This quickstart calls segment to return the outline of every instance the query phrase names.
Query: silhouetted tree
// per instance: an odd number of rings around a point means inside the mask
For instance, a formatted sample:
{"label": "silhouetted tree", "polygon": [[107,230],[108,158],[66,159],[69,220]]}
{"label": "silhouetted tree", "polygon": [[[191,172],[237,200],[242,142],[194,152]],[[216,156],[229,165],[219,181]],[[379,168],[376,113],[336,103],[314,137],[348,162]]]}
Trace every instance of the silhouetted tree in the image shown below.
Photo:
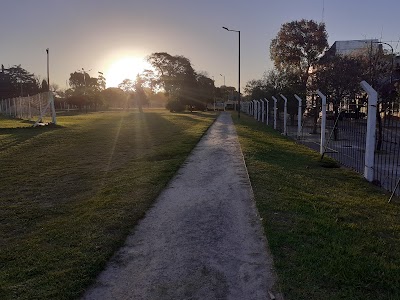
{"label": "silhouetted tree", "polygon": [[[317,23],[312,20],[303,20],[289,22],[282,25],[280,30],[277,35],[272,41],[270,45],[270,56],[277,70],[287,75],[291,74],[294,76],[296,84],[300,84],[305,94],[308,79],[312,65],[317,61],[319,57],[328,46],[327,39],[327,35],[324,23]],[[292,79],[292,76],[287,77]]]}
{"label": "silhouetted tree", "polygon": [[10,98],[15,97],[32,95],[36,94],[40,92],[40,85],[37,80],[34,74],[30,73],[19,65],[16,65],[9,68],[4,68],[2,75],[2,98]]}

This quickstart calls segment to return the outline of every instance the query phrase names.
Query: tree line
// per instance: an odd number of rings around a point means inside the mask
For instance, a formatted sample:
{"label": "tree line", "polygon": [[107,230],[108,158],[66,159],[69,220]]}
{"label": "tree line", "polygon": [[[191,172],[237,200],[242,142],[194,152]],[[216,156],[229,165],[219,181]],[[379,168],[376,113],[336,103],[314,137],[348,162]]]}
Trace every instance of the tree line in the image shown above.
{"label": "tree line", "polygon": [[[153,68],[152,70],[145,70],[133,79],[126,78],[116,87],[106,88],[106,79],[102,72],[98,72],[97,77],[91,75],[83,69],[70,73],[68,82],[70,87],[63,91],[55,84],[51,85],[50,90],[56,95],[56,105],[61,106],[75,107],[80,110],[84,111],[113,108],[121,108],[128,109],[136,106],[140,111],[151,102],[162,103],[168,110],[178,112],[186,109],[195,110],[205,110],[207,104],[228,99],[228,97],[237,97],[236,88],[226,86],[216,87],[213,80],[204,72],[195,71],[189,59],[181,55],[174,55],[164,52],[156,52],[148,56],[147,60]],[[2,85],[7,91],[2,98],[10,98],[31,95],[48,90],[46,79],[39,84],[40,78],[27,71],[20,66],[15,66],[5,70],[8,83],[3,85],[0,77],[0,93]]]}
{"label": "tree line", "polygon": [[0,78],[0,99],[4,99],[27,96],[37,94],[48,90],[48,86],[47,81],[34,74],[29,72],[23,68],[19,65],[15,65],[5,69],[4,65],[1,65]]}
{"label": "tree line", "polygon": [[[380,95],[380,110],[385,112],[387,104],[398,98],[400,93],[398,70],[393,68],[393,54],[385,50],[377,44],[372,47],[372,42],[368,43],[363,47],[345,55],[338,55],[328,51],[327,33],[325,24],[303,19],[303,20],[284,23],[270,45],[270,57],[274,64],[274,68],[265,74],[262,78],[249,81],[246,85],[245,92],[248,99],[258,99],[282,94],[293,97],[294,93],[308,100],[308,107],[313,107],[318,112],[318,103],[315,92],[318,88],[325,94],[334,111],[338,110],[341,100],[345,99],[354,104],[356,97],[359,104],[367,99],[359,96],[363,94],[360,85],[361,80],[366,80]],[[289,113],[293,116],[297,111],[297,101],[293,98],[288,107]]]}

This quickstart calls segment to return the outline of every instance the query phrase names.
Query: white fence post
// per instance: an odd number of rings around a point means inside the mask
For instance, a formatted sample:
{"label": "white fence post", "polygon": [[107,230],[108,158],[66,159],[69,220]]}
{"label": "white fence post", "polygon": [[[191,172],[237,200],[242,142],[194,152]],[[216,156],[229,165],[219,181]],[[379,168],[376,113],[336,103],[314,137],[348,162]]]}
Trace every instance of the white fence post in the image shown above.
{"label": "white fence post", "polygon": [[377,100],[377,93],[366,81],[362,81],[361,84],[362,88],[368,93],[368,105],[367,128],[366,143],[365,154],[365,158],[364,177],[371,183],[374,179],[374,156],[375,152],[376,130],[376,122]]}
{"label": "white fence post", "polygon": [[280,94],[280,95],[284,100],[284,129],[283,134],[286,135],[287,135],[287,99],[284,95]]}
{"label": "white fence post", "polygon": [[255,106],[254,114],[254,118],[257,120],[258,105],[258,101],[256,100],[254,100]]}
{"label": "white fence post", "polygon": [[276,131],[277,123],[277,100],[273,95],[272,97],[274,101],[274,128]]}
{"label": "white fence post", "polygon": [[317,93],[321,98],[322,102],[322,106],[321,108],[322,112],[321,123],[321,137],[320,148],[320,152],[321,156],[324,152],[325,140],[326,120],[326,111],[327,105],[326,100],[326,96],[323,94],[318,90],[317,89]]}
{"label": "white fence post", "polygon": [[297,138],[300,139],[301,137],[301,129],[302,113],[302,99],[296,94],[294,95],[298,102],[298,123]]}
{"label": "white fence post", "polygon": [[265,99],[264,97],[264,99],[266,102],[266,125],[270,124],[269,123],[269,102],[266,97]]}
{"label": "white fence post", "polygon": [[263,100],[262,99],[260,100],[262,104],[261,117],[261,122],[264,123],[265,119],[265,104]]}

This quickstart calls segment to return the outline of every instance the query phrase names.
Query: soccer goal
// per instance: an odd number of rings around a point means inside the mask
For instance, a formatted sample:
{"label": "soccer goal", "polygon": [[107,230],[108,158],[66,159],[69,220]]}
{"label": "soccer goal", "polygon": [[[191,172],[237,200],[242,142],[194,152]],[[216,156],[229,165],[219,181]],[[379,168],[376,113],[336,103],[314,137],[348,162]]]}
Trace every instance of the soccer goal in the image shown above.
{"label": "soccer goal", "polygon": [[8,99],[0,100],[0,113],[6,116],[22,119],[36,121],[33,126],[35,127],[39,125],[47,125],[51,123],[56,125],[56,115],[54,102],[54,98],[52,92],[42,92],[44,93],[37,94],[33,96],[13,98]]}

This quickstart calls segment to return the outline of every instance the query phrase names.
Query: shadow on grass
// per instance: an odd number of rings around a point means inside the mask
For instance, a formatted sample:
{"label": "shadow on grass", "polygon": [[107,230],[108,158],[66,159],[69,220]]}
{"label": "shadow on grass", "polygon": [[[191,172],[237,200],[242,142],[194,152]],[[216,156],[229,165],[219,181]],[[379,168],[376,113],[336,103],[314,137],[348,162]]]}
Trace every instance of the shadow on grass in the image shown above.
{"label": "shadow on grass", "polygon": [[0,128],[0,152],[6,150],[11,147],[27,142],[29,140],[37,137],[44,133],[49,132],[63,128],[62,126],[55,125],[57,126],[49,126],[27,127],[4,128]]}
{"label": "shadow on grass", "polygon": [[[38,140],[17,149],[11,148],[0,168],[0,173],[7,178],[0,190],[0,205],[5,208],[0,211],[0,239],[8,246],[0,248],[0,256],[3,263],[0,278],[2,285],[3,299],[76,299],[92,281],[102,269],[115,250],[121,246],[134,226],[150,207],[213,121],[209,114],[205,117],[165,113],[146,112],[140,115],[136,113],[94,114],[89,118],[74,118],[64,130],[38,139],[40,134],[54,129],[12,129],[8,131],[18,142],[30,138]],[[19,186],[18,194],[14,191]]]}

